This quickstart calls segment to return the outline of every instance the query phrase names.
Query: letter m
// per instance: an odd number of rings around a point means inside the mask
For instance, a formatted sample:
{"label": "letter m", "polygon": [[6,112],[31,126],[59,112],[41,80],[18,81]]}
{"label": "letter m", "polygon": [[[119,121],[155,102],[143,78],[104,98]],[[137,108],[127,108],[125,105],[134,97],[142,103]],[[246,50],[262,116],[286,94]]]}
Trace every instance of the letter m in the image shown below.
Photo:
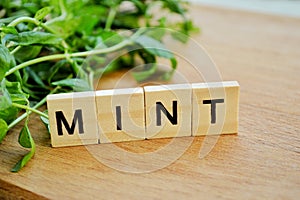
{"label": "letter m", "polygon": [[58,135],[63,135],[62,127],[62,123],[63,124],[65,128],[69,135],[73,135],[74,133],[75,128],[77,123],[78,123],[78,129],[80,134],[83,134],[84,132],[83,125],[82,110],[80,109],[77,110],[76,109],[73,117],[71,128],[69,125],[69,124],[66,119],[62,111],[57,111],[55,112],[56,116],[57,129]]}

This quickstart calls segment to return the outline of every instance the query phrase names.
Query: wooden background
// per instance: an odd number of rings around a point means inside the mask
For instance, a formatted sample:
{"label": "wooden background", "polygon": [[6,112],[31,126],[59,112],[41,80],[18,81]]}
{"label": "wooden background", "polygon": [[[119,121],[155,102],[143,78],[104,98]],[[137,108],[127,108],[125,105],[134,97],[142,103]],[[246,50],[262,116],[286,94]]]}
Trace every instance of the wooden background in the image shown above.
{"label": "wooden background", "polygon": [[[195,40],[203,44],[218,66],[224,80],[238,80],[241,86],[240,105],[240,126],[238,135],[228,135],[219,137],[213,150],[203,159],[198,158],[200,148],[206,137],[196,137],[189,148],[180,158],[170,165],[157,171],[138,174],[119,172],[100,163],[89,153],[85,147],[51,148],[49,137],[40,121],[36,117],[31,120],[33,136],[37,144],[37,151],[33,160],[19,173],[11,173],[9,169],[27,152],[16,144],[20,127],[16,128],[9,133],[0,146],[0,198],[44,198],[59,199],[63,198],[82,199],[91,199],[124,198],[128,199],[155,198],[229,199],[298,199],[300,195],[300,105],[299,79],[300,59],[300,19],[243,12],[200,6],[192,6],[191,16],[202,29],[202,36],[193,36]],[[118,146],[129,151],[142,153],[153,151],[168,144],[168,139],[151,140],[118,144]],[[95,146],[104,155],[110,155],[112,164],[123,165],[108,149],[112,144]],[[180,138],[175,140],[180,145],[186,143],[190,138]],[[149,161],[145,160],[143,165],[156,165],[155,161]],[[194,51],[188,48],[182,51]],[[161,159],[168,159],[167,155]]]}

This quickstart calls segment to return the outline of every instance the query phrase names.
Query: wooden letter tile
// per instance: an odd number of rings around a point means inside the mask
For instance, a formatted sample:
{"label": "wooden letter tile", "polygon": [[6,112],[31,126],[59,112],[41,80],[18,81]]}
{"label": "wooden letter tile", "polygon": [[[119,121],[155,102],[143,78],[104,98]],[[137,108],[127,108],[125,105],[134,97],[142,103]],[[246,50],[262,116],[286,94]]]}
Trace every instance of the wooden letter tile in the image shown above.
{"label": "wooden letter tile", "polygon": [[239,84],[235,81],[229,81],[227,82],[203,83],[198,83],[192,84],[193,91],[193,95],[192,102],[193,100],[192,128],[192,132],[193,136],[202,135],[225,134],[238,133],[238,114],[239,92]]}
{"label": "wooden letter tile", "polygon": [[52,147],[69,146],[91,144],[98,144],[99,137],[97,125],[96,111],[95,100],[95,92],[79,92],[77,93],[71,93],[48,95],[47,100],[47,104],[49,117],[51,138]]}
{"label": "wooden letter tile", "polygon": [[144,96],[142,88],[129,88],[127,89],[101,90],[96,92],[96,100],[98,120],[98,124],[100,135],[100,143],[120,142],[125,141],[137,140],[141,140],[145,139],[145,125],[144,102]]}
{"label": "wooden letter tile", "polygon": [[172,137],[191,136],[191,114],[192,110],[191,99],[192,90],[191,85],[187,84],[177,84],[173,85],[148,86],[144,87],[145,96],[146,128],[146,138],[163,138]]}

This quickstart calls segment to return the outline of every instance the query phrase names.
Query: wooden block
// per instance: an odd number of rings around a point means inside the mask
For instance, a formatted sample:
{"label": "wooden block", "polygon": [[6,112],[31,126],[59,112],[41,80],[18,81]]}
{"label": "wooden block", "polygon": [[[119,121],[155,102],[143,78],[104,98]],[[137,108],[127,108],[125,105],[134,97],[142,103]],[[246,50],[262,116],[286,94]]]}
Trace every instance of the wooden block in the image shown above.
{"label": "wooden block", "polygon": [[98,124],[100,135],[100,143],[105,143],[127,141],[137,140],[141,140],[145,139],[145,125],[144,102],[144,96],[142,88],[138,87],[139,88],[130,88],[122,89],[106,90],[96,91],[96,104],[97,108]]}
{"label": "wooden block", "polygon": [[234,81],[229,81],[227,82],[203,83],[198,83],[192,84],[193,92],[193,99],[192,97],[193,107],[192,134],[193,136],[202,135],[225,134],[238,133],[238,115],[239,93],[239,86],[238,82]]}
{"label": "wooden block", "polygon": [[94,144],[98,144],[99,136],[98,132],[96,111],[95,98],[95,92],[80,92],[76,93],[71,93],[48,95],[47,100],[47,104],[49,117],[51,138],[52,147],[69,146],[79,145]]}
{"label": "wooden block", "polygon": [[192,110],[191,99],[192,90],[191,85],[187,84],[175,84],[172,85],[148,86],[144,87],[145,96],[146,128],[146,138],[163,138],[172,137],[191,136],[191,114]]}

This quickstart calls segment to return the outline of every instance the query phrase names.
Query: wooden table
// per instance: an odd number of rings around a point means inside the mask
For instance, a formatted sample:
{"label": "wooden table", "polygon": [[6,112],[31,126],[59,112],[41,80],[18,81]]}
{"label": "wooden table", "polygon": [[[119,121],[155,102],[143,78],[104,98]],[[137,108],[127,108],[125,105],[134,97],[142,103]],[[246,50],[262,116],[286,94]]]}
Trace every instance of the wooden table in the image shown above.
{"label": "wooden table", "polygon": [[[11,173],[9,169],[27,152],[17,145],[17,138],[20,126],[11,131],[0,146],[0,198],[6,197],[13,198],[90,199],[126,198],[127,199],[156,198],[229,199],[299,199],[300,195],[300,103],[299,80],[300,62],[300,19],[252,13],[200,6],[193,6],[191,14],[196,22],[202,29],[202,35],[194,36],[195,40],[201,42],[208,51],[218,66],[224,80],[238,80],[241,86],[240,107],[240,126],[238,135],[228,135],[219,137],[216,145],[208,155],[202,159],[198,157],[200,148],[206,138],[202,137],[194,138],[191,145],[179,159],[165,168],[152,172],[139,174],[120,172],[104,165],[96,160],[85,147],[51,148],[49,137],[40,121],[32,118],[33,136],[37,144],[37,151],[33,160],[19,173]],[[162,139],[117,144],[128,151],[140,152],[150,152],[167,144],[170,140]],[[114,160],[113,152],[105,151],[107,145],[98,145],[99,151],[107,155],[112,154],[110,162],[122,165],[119,160]],[[185,143],[189,138],[178,138],[178,145]],[[145,160],[144,165],[156,163]],[[193,51],[193,49],[186,49],[183,51]],[[168,156],[159,158],[164,160]]]}

